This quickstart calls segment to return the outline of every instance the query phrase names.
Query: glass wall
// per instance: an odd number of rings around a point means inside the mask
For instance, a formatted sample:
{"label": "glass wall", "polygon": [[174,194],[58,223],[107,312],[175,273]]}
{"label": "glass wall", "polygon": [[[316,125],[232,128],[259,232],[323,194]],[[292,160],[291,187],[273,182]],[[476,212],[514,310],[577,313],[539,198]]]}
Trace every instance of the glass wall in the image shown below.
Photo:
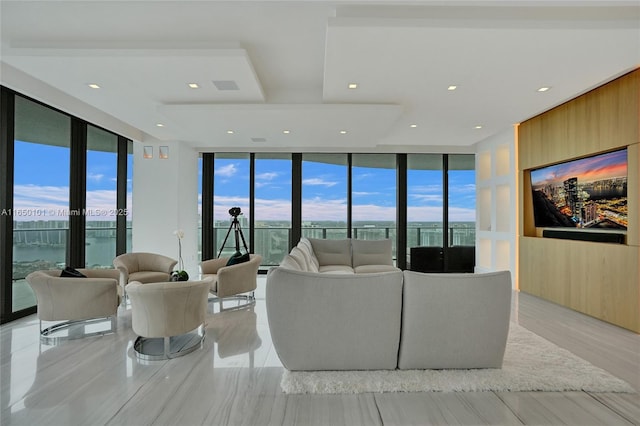
{"label": "glass wall", "polygon": [[2,162],[0,173],[0,247],[3,254],[0,263],[1,286],[0,317],[2,324],[35,312],[36,298],[24,277],[36,270],[61,269],[67,266],[101,268],[111,268],[114,256],[131,248],[131,202],[133,149],[132,141],[99,128],[79,119],[0,86],[2,131],[0,135],[0,158]]}
{"label": "glass wall", "polygon": [[312,238],[339,239],[347,238],[348,234],[347,222],[348,218],[348,206],[347,202],[348,184],[348,154],[302,154],[302,203],[301,207],[302,227],[301,233],[303,237]]}
{"label": "glass wall", "polygon": [[411,247],[443,247],[443,235],[444,229],[443,206],[444,191],[443,182],[443,159],[441,154],[407,154],[407,252],[407,265],[410,265]]}
{"label": "glass wall", "polygon": [[133,144],[132,140],[127,140],[127,156],[126,179],[126,204],[127,208],[126,217],[126,252],[132,252],[132,224],[133,202],[132,204],[133,196],[133,169],[134,165]]}
{"label": "glass wall", "polygon": [[476,195],[475,178],[475,155],[456,154],[448,156],[448,247],[461,246],[475,246]]}
{"label": "glass wall", "polygon": [[[214,173],[214,252],[218,258],[218,254],[229,256],[234,253],[236,248],[235,229],[238,228],[242,231],[240,237],[243,235],[248,248],[250,244],[249,220],[250,164],[250,157],[248,153],[219,153],[215,154]],[[232,207],[237,207],[241,208],[241,214],[237,216],[237,226],[233,224],[235,218],[229,214]],[[243,248],[242,238],[238,238],[238,247]]]}
{"label": "glass wall", "polygon": [[118,137],[114,134],[90,125],[87,128],[86,184],[86,206],[85,215],[86,237],[85,259],[86,267],[93,268],[112,268],[112,262],[116,254],[116,216],[127,214],[126,208],[118,212],[117,203],[117,181]]}
{"label": "glass wall", "polygon": [[198,191],[197,200],[198,222],[198,255],[197,259],[202,259],[202,200],[203,188],[202,190],[203,182],[203,163],[202,154],[200,154],[198,160]]}
{"label": "glass wall", "polygon": [[292,167],[291,154],[278,154],[256,153],[254,166],[255,170],[254,219],[254,251],[263,257],[262,265],[278,265],[291,246],[291,223]]}
{"label": "glass wall", "polygon": [[24,278],[30,273],[36,270],[60,268],[65,266],[69,220],[70,143],[71,121],[69,117],[21,97],[15,97],[14,169],[13,208],[13,235],[12,308],[13,312],[35,305],[35,297]]}
{"label": "glass wall", "polygon": [[395,154],[352,154],[352,238],[366,240],[391,239],[393,243],[393,256],[395,260],[396,249],[395,245],[396,239],[396,205],[397,191],[396,158]]}

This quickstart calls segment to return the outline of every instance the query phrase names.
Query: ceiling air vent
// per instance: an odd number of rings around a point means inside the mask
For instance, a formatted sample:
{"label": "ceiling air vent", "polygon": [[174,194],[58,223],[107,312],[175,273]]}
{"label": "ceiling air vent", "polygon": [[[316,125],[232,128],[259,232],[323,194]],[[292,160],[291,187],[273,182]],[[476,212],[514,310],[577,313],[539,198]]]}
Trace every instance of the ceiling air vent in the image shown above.
{"label": "ceiling air vent", "polygon": [[252,142],[266,142],[266,138],[262,137],[253,137],[251,138]]}
{"label": "ceiling air vent", "polygon": [[239,88],[235,81],[231,80],[221,80],[217,81],[213,81],[214,86],[219,90],[222,91],[235,90],[239,90]]}

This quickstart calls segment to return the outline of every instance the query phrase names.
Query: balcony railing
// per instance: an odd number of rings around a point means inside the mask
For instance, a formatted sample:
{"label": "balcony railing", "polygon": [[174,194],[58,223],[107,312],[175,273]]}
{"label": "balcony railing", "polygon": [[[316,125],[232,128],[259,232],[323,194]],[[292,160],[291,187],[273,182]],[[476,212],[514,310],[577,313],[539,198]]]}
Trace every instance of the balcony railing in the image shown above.
{"label": "balcony railing", "polygon": [[[14,240],[13,259],[13,280],[22,279],[32,271],[44,269],[60,268],[65,266],[66,253],[67,229],[61,228],[41,228],[37,229],[15,229],[13,233]],[[291,229],[287,227],[256,227],[254,231],[254,251],[261,254],[263,258],[262,266],[276,266],[296,242],[291,241]],[[86,232],[87,239],[86,256],[88,267],[112,267],[112,261],[115,256],[116,227],[87,227]],[[442,226],[407,227],[407,247],[424,246],[443,246]],[[352,230],[353,238],[366,240],[389,239],[393,240],[393,256],[396,257],[397,228],[393,227],[357,227]],[[449,227],[447,234],[449,246],[475,246],[475,226],[466,226],[454,225]],[[309,238],[332,239],[342,239],[347,237],[347,227],[302,227],[302,236]],[[215,228],[216,254],[217,254],[229,228]],[[231,254],[235,249],[235,242],[232,234],[227,241],[223,255]],[[245,230],[244,234],[248,245],[250,236]],[[129,239],[131,230],[127,229]]]}

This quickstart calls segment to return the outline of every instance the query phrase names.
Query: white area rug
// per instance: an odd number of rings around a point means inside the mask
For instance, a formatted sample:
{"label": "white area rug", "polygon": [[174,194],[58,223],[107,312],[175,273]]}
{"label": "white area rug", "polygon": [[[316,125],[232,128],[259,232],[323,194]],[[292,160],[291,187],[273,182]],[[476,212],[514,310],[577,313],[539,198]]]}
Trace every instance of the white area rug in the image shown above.
{"label": "white area rug", "polygon": [[372,392],[423,392],[427,391],[446,392],[489,391],[566,391],[617,392],[635,393],[634,389],[627,383],[535,334],[512,322],[509,335],[502,369],[452,370],[415,370],[333,371],[292,372],[285,369],[281,383],[282,392],[289,394],[350,394]]}

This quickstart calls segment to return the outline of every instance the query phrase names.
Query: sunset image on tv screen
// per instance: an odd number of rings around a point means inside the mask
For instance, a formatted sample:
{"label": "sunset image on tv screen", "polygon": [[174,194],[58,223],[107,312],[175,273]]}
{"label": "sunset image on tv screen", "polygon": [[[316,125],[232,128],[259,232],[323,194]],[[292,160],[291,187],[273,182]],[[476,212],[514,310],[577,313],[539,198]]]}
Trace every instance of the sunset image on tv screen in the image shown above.
{"label": "sunset image on tv screen", "polygon": [[535,223],[535,227],[561,227],[627,230],[627,150],[623,149],[546,167],[531,171],[531,180]]}

